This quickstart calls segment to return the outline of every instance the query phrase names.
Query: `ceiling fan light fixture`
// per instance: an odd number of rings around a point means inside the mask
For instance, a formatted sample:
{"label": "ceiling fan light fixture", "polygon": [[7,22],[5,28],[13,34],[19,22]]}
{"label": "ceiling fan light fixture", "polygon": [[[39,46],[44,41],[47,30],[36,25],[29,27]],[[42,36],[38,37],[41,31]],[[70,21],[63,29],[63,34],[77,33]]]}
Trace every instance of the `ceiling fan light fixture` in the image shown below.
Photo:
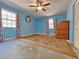
{"label": "ceiling fan light fixture", "polygon": [[40,6],[36,8],[39,10],[42,10],[42,7]]}
{"label": "ceiling fan light fixture", "polygon": [[33,5],[28,6],[31,7],[35,7],[37,9],[34,11],[38,12],[36,11],[41,10],[46,11],[45,7],[49,6],[51,4],[49,2],[44,4],[45,3],[41,0],[36,0],[36,6],[35,4]]}

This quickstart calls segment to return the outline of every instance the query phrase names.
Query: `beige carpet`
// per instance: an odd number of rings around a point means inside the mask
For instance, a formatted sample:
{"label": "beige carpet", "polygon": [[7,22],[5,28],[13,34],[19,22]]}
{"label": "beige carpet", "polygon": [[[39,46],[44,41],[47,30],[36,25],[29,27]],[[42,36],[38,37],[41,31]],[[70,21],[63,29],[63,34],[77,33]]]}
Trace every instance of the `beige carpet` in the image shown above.
{"label": "beige carpet", "polygon": [[20,37],[30,42],[40,46],[43,47],[56,51],[64,54],[70,56],[78,58],[77,57],[77,56],[67,41],[63,39],[61,40],[56,39],[54,36],[46,35],[45,35],[36,34],[27,36],[23,37]]}

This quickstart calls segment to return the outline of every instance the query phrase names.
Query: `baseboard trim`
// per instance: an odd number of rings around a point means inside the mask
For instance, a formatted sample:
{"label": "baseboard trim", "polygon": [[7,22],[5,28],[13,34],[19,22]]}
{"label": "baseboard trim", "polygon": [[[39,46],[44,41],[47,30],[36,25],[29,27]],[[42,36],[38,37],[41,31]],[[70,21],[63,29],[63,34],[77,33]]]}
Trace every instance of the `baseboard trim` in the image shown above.
{"label": "baseboard trim", "polygon": [[71,41],[67,40],[66,41],[72,45],[70,46],[72,46],[77,50],[79,50]]}
{"label": "baseboard trim", "polygon": [[4,38],[3,41],[6,40],[16,39],[16,37],[11,37],[13,38]]}
{"label": "baseboard trim", "polygon": [[21,35],[21,37],[27,36],[35,34],[42,34],[47,35],[47,33],[30,33],[32,34]]}
{"label": "baseboard trim", "polygon": [[76,50],[79,50],[79,48],[78,48],[74,45],[73,45]]}
{"label": "baseboard trim", "polygon": [[[38,34],[50,35],[54,35],[56,34],[52,34],[42,33],[32,33],[30,34],[20,35],[20,37],[29,36],[29,35]],[[3,41],[8,41],[9,40],[16,39],[16,37],[11,37],[13,38],[4,38]]]}
{"label": "baseboard trim", "polygon": [[20,35],[20,37],[29,36],[29,35],[33,35],[35,33],[31,33],[31,34]]}
{"label": "baseboard trim", "polygon": [[48,33],[34,33],[37,34],[45,34],[46,35]]}
{"label": "baseboard trim", "polygon": [[48,34],[51,35],[56,35],[54,34]]}

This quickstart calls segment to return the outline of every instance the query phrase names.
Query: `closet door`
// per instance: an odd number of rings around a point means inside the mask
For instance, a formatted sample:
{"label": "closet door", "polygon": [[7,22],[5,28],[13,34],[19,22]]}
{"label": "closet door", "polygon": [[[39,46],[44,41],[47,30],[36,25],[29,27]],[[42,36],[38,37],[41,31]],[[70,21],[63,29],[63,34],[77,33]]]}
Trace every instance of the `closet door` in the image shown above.
{"label": "closet door", "polygon": [[58,24],[56,30],[56,38],[59,39],[68,39],[69,37],[69,21],[65,20],[67,21],[62,21],[59,23]]}
{"label": "closet door", "polygon": [[75,6],[75,14],[74,27],[74,41],[75,47],[79,49],[79,3],[78,0]]}

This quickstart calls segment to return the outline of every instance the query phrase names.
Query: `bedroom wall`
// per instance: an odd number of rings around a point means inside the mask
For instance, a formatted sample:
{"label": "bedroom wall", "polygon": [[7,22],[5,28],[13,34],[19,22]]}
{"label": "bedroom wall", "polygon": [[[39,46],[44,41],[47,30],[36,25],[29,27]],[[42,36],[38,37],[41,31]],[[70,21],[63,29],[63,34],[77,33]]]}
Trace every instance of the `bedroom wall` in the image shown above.
{"label": "bedroom wall", "polygon": [[[19,15],[20,15],[21,27],[21,35],[26,35],[34,33],[34,27],[33,29],[34,25],[34,18],[31,18],[32,22],[31,20],[31,24],[30,22],[29,24],[25,22],[25,16],[28,16],[27,13],[23,12],[20,12]],[[16,37],[16,29],[14,28],[3,28],[3,35],[5,39],[8,38],[12,38]],[[19,10],[13,8],[5,4],[0,2],[0,8],[3,8],[13,12],[18,12]]]}
{"label": "bedroom wall", "polygon": [[69,39],[71,43],[74,43],[74,5],[73,7],[75,0],[71,0],[71,3],[67,11],[67,20],[71,21],[70,22],[69,28],[70,26],[69,31]]}
{"label": "bedroom wall", "polygon": [[35,33],[38,34],[46,34],[47,30],[46,31],[47,25],[46,27],[47,19],[44,17],[40,18],[36,18],[35,25]]}
{"label": "bedroom wall", "polygon": [[31,18],[31,22],[30,23],[26,23],[25,20],[25,16],[29,16],[27,14],[22,12],[20,15],[20,18],[21,22],[20,20],[21,24],[21,35],[27,35],[34,34],[35,33],[34,28],[35,30],[35,26],[34,23],[35,25],[35,20],[32,16]]}
{"label": "bedroom wall", "polygon": [[[35,26],[36,27],[35,30],[38,35],[39,33],[42,34],[40,33],[45,34],[47,33],[47,20],[50,18],[54,18],[54,19],[58,21],[56,22],[59,22],[67,19],[67,18],[66,14],[67,16],[66,12],[55,16],[49,16],[45,17],[37,18],[35,22],[36,23]],[[49,30],[48,32],[53,35],[55,34],[55,31],[53,30]]]}

